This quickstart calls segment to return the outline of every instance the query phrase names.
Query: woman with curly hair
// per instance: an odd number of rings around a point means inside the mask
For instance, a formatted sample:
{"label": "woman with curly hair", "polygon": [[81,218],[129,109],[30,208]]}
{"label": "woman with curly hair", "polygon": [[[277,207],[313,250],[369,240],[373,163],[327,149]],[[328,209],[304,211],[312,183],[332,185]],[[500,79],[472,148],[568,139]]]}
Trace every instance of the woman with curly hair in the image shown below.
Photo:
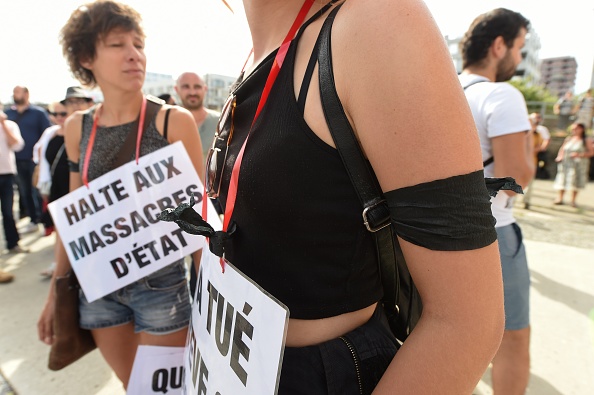
{"label": "woman with curly hair", "polygon": [[[146,67],[146,57],[144,51],[145,38],[139,14],[129,6],[112,1],[97,1],[83,6],[74,11],[62,31],[61,42],[64,54],[75,77],[86,86],[99,86],[105,100],[88,111],[74,113],[65,123],[65,146],[70,168],[70,191],[80,188],[86,175],[91,181],[111,170],[110,166],[128,134],[145,112],[147,101],[142,92]],[[101,353],[123,384],[127,386],[138,345],[184,346],[190,315],[190,305],[183,259],[120,289],[89,304],[82,291],[80,295],[80,327],[90,330]],[[152,118],[143,121],[149,126],[144,130],[139,150],[141,157],[174,142],[182,141],[198,174],[203,174],[203,161],[201,144],[196,126],[190,113],[180,107],[162,104]],[[53,340],[54,292],[52,287],[38,324],[39,338],[49,345]],[[56,261],[57,265],[52,281],[66,273],[70,266],[64,248],[60,248]]]}

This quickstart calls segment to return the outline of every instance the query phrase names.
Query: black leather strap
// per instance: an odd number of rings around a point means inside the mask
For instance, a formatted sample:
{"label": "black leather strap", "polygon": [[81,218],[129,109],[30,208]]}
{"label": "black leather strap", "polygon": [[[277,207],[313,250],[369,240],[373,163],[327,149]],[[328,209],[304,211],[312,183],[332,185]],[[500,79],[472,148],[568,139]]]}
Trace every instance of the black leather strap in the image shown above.
{"label": "black leather strap", "polygon": [[320,37],[316,41],[305,72],[300,89],[298,97],[297,103],[302,115],[304,114],[304,112],[307,95],[315,67],[317,63],[317,54],[319,50]]}
{"label": "black leather strap", "polygon": [[463,87],[463,90],[465,90],[472,86],[478,84],[478,83],[491,82],[488,80],[476,80]]}
{"label": "black leather strap", "polygon": [[335,143],[360,200],[363,204],[366,220],[369,224],[368,228],[371,230],[380,228],[390,223],[390,214],[389,209],[383,198],[380,186],[370,165],[364,156],[356,137],[345,114],[336,90],[332,68],[331,43],[330,33],[334,17],[342,5],[338,5],[330,14],[325,21],[320,34],[322,35],[318,57],[319,69],[320,93],[325,117]]}
{"label": "black leather strap", "polygon": [[345,167],[364,209],[362,215],[368,229],[375,233],[379,261],[384,292],[384,300],[393,303],[398,303],[396,296],[399,292],[399,274],[396,264],[396,255],[400,250],[391,221],[389,208],[383,197],[382,191],[369,162],[365,158],[358,141],[345,114],[340,100],[336,91],[332,67],[331,44],[331,28],[336,14],[342,5],[338,5],[329,15],[323,25],[320,35],[320,47],[318,55],[320,88],[320,93],[324,114],[332,136]]}
{"label": "black leather strap", "polygon": [[163,132],[163,136],[167,141],[168,135],[168,124],[171,107],[167,109],[165,113],[164,125]]}

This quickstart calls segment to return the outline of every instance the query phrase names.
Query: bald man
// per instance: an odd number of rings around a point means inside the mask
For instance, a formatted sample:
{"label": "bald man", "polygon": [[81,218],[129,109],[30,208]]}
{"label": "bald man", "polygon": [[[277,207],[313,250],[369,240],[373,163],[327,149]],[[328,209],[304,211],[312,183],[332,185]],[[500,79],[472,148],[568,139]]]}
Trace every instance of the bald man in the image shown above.
{"label": "bald man", "polygon": [[199,131],[203,149],[203,157],[206,159],[209,148],[211,147],[220,113],[209,109],[205,108],[203,104],[206,93],[208,88],[204,80],[198,74],[191,72],[184,72],[178,78],[176,82],[175,90],[182,102],[182,106],[191,112],[193,116]]}

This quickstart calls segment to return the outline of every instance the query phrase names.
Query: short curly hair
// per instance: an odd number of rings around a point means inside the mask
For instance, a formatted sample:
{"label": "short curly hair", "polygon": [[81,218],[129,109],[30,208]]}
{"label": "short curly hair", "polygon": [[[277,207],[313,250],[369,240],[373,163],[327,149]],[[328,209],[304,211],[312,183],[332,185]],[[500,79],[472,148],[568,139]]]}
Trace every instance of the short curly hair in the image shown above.
{"label": "short curly hair", "polygon": [[60,38],[63,54],[67,61],[74,77],[84,85],[90,87],[96,86],[96,80],[92,71],[83,67],[80,62],[90,61],[95,58],[97,42],[102,39],[114,29],[122,29],[126,31],[134,31],[144,38],[144,32],[141,25],[141,17],[139,13],[128,5],[109,0],[100,0],[80,6],[72,13],[68,21],[61,30]]}
{"label": "short curly hair", "polygon": [[486,58],[490,46],[497,37],[502,36],[507,47],[512,48],[515,39],[518,37],[521,28],[529,29],[530,24],[529,20],[519,13],[503,8],[498,8],[481,15],[474,20],[468,30],[459,44],[463,62],[463,69],[482,62]]}

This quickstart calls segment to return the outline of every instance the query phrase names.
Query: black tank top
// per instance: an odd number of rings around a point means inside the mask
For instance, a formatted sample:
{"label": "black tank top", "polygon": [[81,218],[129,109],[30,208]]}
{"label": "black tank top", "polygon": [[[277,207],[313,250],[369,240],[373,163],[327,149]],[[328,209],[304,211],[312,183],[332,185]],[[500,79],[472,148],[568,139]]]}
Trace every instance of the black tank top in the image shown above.
{"label": "black tank top", "polygon": [[[379,277],[374,240],[363,224],[361,205],[337,151],[319,138],[307,125],[295,99],[293,79],[295,55],[301,31],[291,45],[281,70],[247,144],[240,172],[236,204],[232,219],[238,226],[226,249],[226,257],[243,272],[274,296],[289,307],[291,317],[301,319],[319,319],[357,310],[369,306],[380,299],[383,291]],[[267,77],[277,51],[262,61],[255,71],[236,87],[237,104],[233,121],[235,129],[223,175],[220,202],[225,205],[230,175],[235,159],[246,137]]]}

